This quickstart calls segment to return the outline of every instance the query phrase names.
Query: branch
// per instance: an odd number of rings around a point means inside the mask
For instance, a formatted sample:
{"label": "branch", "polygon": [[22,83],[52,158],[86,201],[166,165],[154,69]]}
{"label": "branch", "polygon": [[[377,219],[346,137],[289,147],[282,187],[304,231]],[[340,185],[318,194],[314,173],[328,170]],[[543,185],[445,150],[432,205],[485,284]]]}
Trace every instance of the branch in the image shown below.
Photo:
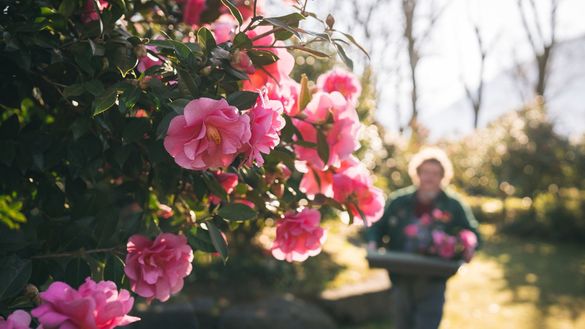
{"label": "branch", "polygon": [[76,251],[59,253],[39,255],[33,256],[29,258],[33,259],[46,259],[55,258],[78,257],[82,257],[88,254],[101,253],[116,253],[121,254],[124,249],[124,246],[116,246],[118,247],[106,248],[86,250],[82,249]]}

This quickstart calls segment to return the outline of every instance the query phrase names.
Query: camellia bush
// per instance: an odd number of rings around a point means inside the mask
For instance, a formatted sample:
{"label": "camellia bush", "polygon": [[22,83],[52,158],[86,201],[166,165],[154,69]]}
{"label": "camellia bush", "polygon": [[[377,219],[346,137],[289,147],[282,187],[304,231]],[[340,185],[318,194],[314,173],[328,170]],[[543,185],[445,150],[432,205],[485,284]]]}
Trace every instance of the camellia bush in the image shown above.
{"label": "camellia bush", "polygon": [[[277,260],[302,261],[319,253],[327,234],[320,225],[322,212],[333,208],[348,212],[352,222],[369,224],[380,217],[383,206],[382,192],[373,186],[370,173],[353,154],[359,147],[357,135],[361,127],[355,108],[360,90],[359,81],[345,69],[330,70],[311,83],[305,76],[298,82],[289,77],[295,62],[288,50],[304,51],[316,57],[334,58],[331,49],[350,67],[344,46],[360,47],[351,36],[335,30],[332,16],[323,21],[306,9],[307,1],[286,1],[291,13],[278,17],[264,17],[260,1],[196,0],[165,1],[133,0],[16,0],[4,4],[0,16],[1,95],[0,105],[0,328],[28,328],[37,324],[44,328],[112,328],[140,320],[130,315],[135,297],[164,302],[183,288],[185,277],[197,271],[193,252],[215,253],[227,261],[229,242],[226,233],[252,223],[258,226],[273,225],[277,234],[270,251]],[[299,27],[303,20],[312,20],[323,29],[316,32]]]}

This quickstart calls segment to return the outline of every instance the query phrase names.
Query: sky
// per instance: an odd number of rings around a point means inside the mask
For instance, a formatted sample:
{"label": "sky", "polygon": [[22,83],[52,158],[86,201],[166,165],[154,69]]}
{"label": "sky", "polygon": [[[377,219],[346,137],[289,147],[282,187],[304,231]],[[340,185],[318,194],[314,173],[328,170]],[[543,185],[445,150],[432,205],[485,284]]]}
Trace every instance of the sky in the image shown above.
{"label": "sky", "polygon": [[[438,9],[447,4],[441,16],[430,32],[428,40],[422,47],[422,57],[417,75],[420,85],[419,105],[422,116],[438,118],[441,112],[465,96],[462,81],[472,86],[477,85],[479,72],[478,49],[474,35],[472,22],[476,22],[480,28],[484,42],[489,46],[490,52],[486,61],[485,80],[492,78],[513,66],[515,62],[524,62],[530,59],[532,54],[522,24],[516,0],[420,0],[422,16],[433,2]],[[370,42],[361,39],[369,48],[372,59],[371,63],[377,75],[378,87],[380,92],[376,116],[381,123],[391,130],[396,130],[408,120],[410,111],[409,100],[410,92],[405,54],[401,52],[404,47],[396,44],[401,38],[401,26],[402,22],[397,0],[384,0],[371,19],[375,30],[376,26],[388,25],[382,36],[377,36]],[[558,40],[571,39],[585,34],[585,0],[560,0],[558,11],[557,36]],[[338,22],[352,22],[354,13],[348,9],[354,0],[309,0],[308,8],[323,17],[332,12]],[[550,0],[535,0],[541,21],[545,20],[550,9]],[[353,56],[357,58],[357,72],[366,58],[354,51]],[[548,36],[550,29],[547,20],[544,26],[543,33]],[[359,4],[365,6],[375,0],[360,0]],[[354,35],[359,41],[361,36],[359,30]],[[388,49],[385,53],[380,52],[381,47]],[[440,120],[432,124],[442,125]],[[472,126],[472,122],[460,124]],[[426,28],[423,24],[419,28]],[[435,129],[432,125],[428,129]],[[529,23],[534,27],[533,21]]]}

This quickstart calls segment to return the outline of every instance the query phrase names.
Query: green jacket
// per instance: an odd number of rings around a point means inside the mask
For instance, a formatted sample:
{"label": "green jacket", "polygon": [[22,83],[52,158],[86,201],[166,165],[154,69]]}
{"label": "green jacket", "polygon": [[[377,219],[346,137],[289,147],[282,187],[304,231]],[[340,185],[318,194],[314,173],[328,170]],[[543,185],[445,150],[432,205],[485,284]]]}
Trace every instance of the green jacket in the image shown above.
{"label": "green jacket", "polygon": [[[403,232],[405,227],[414,215],[416,186],[412,186],[398,190],[392,194],[383,214],[380,220],[373,224],[366,232],[365,236],[368,241],[376,241],[378,246],[384,245],[390,250],[395,250],[399,251],[404,250],[406,238]],[[468,229],[475,233],[478,238],[478,248],[481,244],[481,239],[478,230],[478,224],[473,214],[469,208],[454,196],[442,190],[435,200],[434,206],[440,210],[449,212],[451,215],[451,220],[444,226],[447,233],[456,229]],[[390,241],[387,241],[384,237],[388,237]]]}

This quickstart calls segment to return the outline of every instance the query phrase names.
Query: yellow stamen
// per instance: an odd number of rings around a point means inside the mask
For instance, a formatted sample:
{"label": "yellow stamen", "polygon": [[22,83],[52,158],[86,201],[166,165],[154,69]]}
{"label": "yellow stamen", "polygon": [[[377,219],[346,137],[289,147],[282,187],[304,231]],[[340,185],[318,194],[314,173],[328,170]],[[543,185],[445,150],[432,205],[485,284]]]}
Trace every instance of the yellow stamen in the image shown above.
{"label": "yellow stamen", "polygon": [[221,142],[221,136],[217,128],[216,128],[212,126],[207,126],[207,132],[206,134],[207,138],[212,140],[217,144],[219,145]]}

